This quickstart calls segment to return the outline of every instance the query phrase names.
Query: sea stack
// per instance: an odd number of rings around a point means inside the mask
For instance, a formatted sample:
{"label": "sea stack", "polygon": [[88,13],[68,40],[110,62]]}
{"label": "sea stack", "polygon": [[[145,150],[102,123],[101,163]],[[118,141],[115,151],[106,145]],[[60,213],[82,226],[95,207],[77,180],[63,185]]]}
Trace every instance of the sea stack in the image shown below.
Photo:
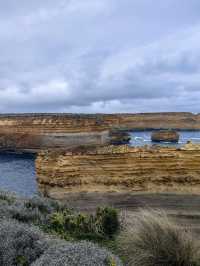
{"label": "sea stack", "polygon": [[151,138],[152,141],[155,142],[168,142],[177,143],[179,141],[179,137],[180,137],[178,132],[174,130],[159,130],[161,131],[156,131],[152,133]]}
{"label": "sea stack", "polygon": [[112,130],[110,133],[110,144],[113,145],[118,145],[129,144],[129,143],[131,139],[131,137],[128,132],[117,130]]}

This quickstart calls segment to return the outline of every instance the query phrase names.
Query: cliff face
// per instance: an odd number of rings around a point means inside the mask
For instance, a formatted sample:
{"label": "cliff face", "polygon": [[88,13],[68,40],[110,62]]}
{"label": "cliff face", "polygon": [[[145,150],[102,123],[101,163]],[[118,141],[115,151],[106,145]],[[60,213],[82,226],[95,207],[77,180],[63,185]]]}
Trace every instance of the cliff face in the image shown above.
{"label": "cliff face", "polygon": [[30,128],[30,133],[15,133],[11,132],[4,133],[0,133],[0,149],[5,150],[23,151],[27,151],[38,152],[39,150],[48,149],[58,150],[81,145],[100,145],[109,143],[109,131],[94,132],[72,133],[32,133]]}
{"label": "cliff face", "polygon": [[137,148],[125,146],[112,146],[93,148],[85,148],[62,152],[43,152],[38,155],[36,162],[36,167],[38,178],[39,187],[41,191],[47,193],[50,197],[57,198],[64,198],[67,193],[94,192],[108,193],[109,192],[118,192],[118,193],[139,191],[144,192],[159,192],[163,191],[178,192],[191,192],[200,193],[200,145],[187,144],[186,146],[180,149],[155,147],[147,147]]}
{"label": "cliff face", "polygon": [[80,145],[81,144],[104,144],[108,143],[108,130],[113,129],[133,130],[156,129],[175,129],[200,130],[200,114],[196,115],[189,113],[151,113],[147,114],[111,114],[87,115],[59,114],[61,115],[51,114],[7,115],[0,115],[0,148],[8,149],[32,149],[57,148],[63,148]]}
{"label": "cliff face", "polygon": [[191,113],[146,113],[142,114],[99,114],[95,115],[73,114],[43,114],[7,115],[0,115],[0,131],[2,132],[29,133],[37,134],[42,133],[69,133],[92,132],[96,132],[113,128],[126,129],[136,129],[140,130],[149,129],[177,129],[200,130],[200,114],[196,115]]}

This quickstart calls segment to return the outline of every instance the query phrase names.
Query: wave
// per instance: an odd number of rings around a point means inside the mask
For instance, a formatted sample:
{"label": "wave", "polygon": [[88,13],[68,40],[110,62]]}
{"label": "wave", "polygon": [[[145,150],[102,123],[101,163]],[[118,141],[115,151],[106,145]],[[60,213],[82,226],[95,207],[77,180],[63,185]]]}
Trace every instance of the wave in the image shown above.
{"label": "wave", "polygon": [[135,137],[134,140],[140,140],[144,141],[144,138],[142,137]]}

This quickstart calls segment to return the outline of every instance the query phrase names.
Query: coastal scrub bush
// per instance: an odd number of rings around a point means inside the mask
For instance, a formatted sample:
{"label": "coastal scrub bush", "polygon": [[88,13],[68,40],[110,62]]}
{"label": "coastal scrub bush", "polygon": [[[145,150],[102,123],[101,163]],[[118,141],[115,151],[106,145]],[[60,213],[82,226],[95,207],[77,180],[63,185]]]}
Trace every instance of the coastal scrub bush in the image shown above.
{"label": "coastal scrub bush", "polygon": [[27,199],[25,200],[24,205],[27,209],[32,210],[36,209],[40,211],[41,213],[45,213],[46,214],[52,212],[53,208],[52,207],[50,203],[49,205],[49,200],[45,198],[39,197],[32,197],[34,198]]}
{"label": "coastal scrub bush", "polygon": [[[95,214],[79,213],[69,209],[66,205],[54,200],[37,196],[30,198],[21,198],[15,195],[2,193],[0,196],[0,222],[6,220],[10,221],[12,220],[16,222],[23,223],[31,227],[34,225],[40,228],[44,232],[49,234],[56,235],[65,240],[90,240],[101,243],[108,247],[112,248],[113,243],[115,242],[115,237],[119,228],[119,219],[117,210],[109,207],[103,208],[98,208]],[[22,262],[25,260],[23,256],[17,258]],[[114,265],[110,259],[110,265]]]}
{"label": "coastal scrub bush", "polygon": [[163,213],[154,212],[148,211],[141,211],[137,217],[135,224],[131,227],[127,228],[119,237],[119,249],[122,256],[126,258],[127,262],[127,265],[134,266],[178,266],[195,266],[200,265],[199,254],[197,244],[192,238],[191,234],[190,234],[170,221],[168,217]]}
{"label": "coastal scrub bush", "polygon": [[24,205],[20,206],[13,206],[9,208],[8,209],[10,214],[10,218],[14,219],[20,222],[34,224],[40,225],[40,224],[44,223],[45,217],[37,208],[35,209],[28,209]]}
{"label": "coastal scrub bush", "polygon": [[88,215],[73,213],[66,211],[63,212],[61,212],[53,213],[51,217],[50,218],[48,231],[53,231],[55,232],[62,237],[66,239],[72,238],[79,239],[87,239],[94,240],[101,239],[102,235],[100,230],[98,227],[98,223],[97,225],[93,215]]}
{"label": "coastal scrub bush", "polygon": [[78,243],[67,242],[64,244],[59,244],[52,246],[37,260],[30,266],[50,266],[48,265],[55,266],[80,266],[78,265],[85,266],[122,266],[121,260],[115,256],[104,248],[101,248],[95,244],[86,241],[82,241]]}
{"label": "coastal scrub bush", "polygon": [[76,239],[81,239],[96,240],[108,238],[113,238],[118,231],[119,227],[119,222],[118,213],[115,209],[108,207],[104,208],[98,208],[96,214],[85,214],[77,213],[73,212],[69,209],[62,212],[55,212],[50,216],[49,227],[48,229],[54,231],[66,239],[70,236]]}
{"label": "coastal scrub bush", "polygon": [[118,212],[115,208],[110,207],[107,207],[103,208],[98,208],[97,211],[96,216],[100,223],[101,224],[104,235],[108,236],[108,237],[112,238],[112,236],[116,234],[118,232],[120,225],[119,219]]}
{"label": "coastal scrub bush", "polygon": [[56,211],[61,211],[68,207],[65,206],[65,205],[55,200],[54,200],[47,198],[36,196],[25,200],[24,205],[27,209],[33,209],[31,210],[38,209],[41,213],[45,214],[49,214]]}
{"label": "coastal scrub bush", "polygon": [[111,252],[92,243],[84,241],[76,242],[68,242],[45,234],[37,228],[31,225],[22,223],[12,220],[0,220],[0,265],[5,266],[38,266],[42,265],[61,266],[80,266],[94,266],[121,266],[122,264],[119,258],[113,255]]}
{"label": "coastal scrub bush", "polygon": [[43,234],[38,230],[33,227],[11,220],[0,221],[0,265],[5,266],[19,266],[17,265],[26,266],[30,265],[34,261],[49,247],[48,242],[45,238]]}
{"label": "coastal scrub bush", "polygon": [[0,201],[4,201],[8,203],[9,204],[13,204],[15,201],[15,195],[12,193],[5,191],[0,191]]}
{"label": "coastal scrub bush", "polygon": [[20,209],[22,206],[22,200],[20,199],[15,195],[9,192],[5,192],[1,191],[0,194],[0,219],[7,219],[12,218],[12,213],[13,209]]}
{"label": "coastal scrub bush", "polygon": [[53,212],[66,210],[64,209],[68,208],[63,204],[55,200],[50,199],[37,196],[36,196],[32,198],[20,198],[13,194],[8,192],[0,192],[0,219],[5,219],[5,218],[9,219],[14,219],[20,222],[28,223],[33,224],[44,226],[48,223],[48,218]]}

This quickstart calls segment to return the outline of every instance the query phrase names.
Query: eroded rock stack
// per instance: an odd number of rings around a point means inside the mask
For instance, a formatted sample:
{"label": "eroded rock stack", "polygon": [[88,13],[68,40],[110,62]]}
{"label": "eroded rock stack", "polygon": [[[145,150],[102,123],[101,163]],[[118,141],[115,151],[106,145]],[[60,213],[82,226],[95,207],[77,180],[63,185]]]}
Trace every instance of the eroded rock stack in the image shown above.
{"label": "eroded rock stack", "polygon": [[179,137],[180,137],[178,132],[174,130],[159,130],[161,131],[156,131],[152,133],[151,138],[152,141],[155,142],[169,142],[174,143],[172,142],[177,142],[179,141]]}
{"label": "eroded rock stack", "polygon": [[113,145],[121,145],[128,144],[130,142],[131,138],[131,137],[128,132],[124,131],[116,130],[111,130],[110,133],[110,144]]}

